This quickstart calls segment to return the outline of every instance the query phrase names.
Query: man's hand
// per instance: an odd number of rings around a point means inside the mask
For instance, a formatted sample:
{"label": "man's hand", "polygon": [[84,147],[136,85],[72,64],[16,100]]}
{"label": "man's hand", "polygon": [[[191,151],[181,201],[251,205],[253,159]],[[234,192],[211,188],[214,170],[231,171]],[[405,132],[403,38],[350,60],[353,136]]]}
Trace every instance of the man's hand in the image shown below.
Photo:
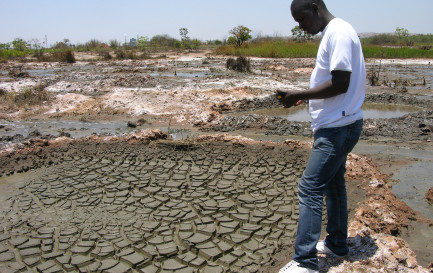
{"label": "man's hand", "polygon": [[276,95],[277,99],[282,103],[285,108],[289,108],[291,107],[300,105],[303,101],[298,98],[295,93],[296,92],[285,91],[281,90],[277,90]]}

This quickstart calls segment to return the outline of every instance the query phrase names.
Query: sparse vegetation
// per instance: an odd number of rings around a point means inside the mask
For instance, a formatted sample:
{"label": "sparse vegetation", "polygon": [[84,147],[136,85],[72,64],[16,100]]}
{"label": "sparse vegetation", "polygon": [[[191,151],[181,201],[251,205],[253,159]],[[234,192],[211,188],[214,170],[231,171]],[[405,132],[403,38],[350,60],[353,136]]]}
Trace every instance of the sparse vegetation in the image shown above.
{"label": "sparse vegetation", "polygon": [[[230,35],[227,40],[210,40],[204,43],[197,39],[190,39],[188,28],[180,28],[180,41],[165,34],[155,36],[150,39],[145,36],[140,36],[134,44],[120,42],[114,39],[106,43],[93,39],[83,44],[72,45],[69,39],[57,42],[50,48],[43,47],[43,43],[36,39],[27,42],[21,38],[16,38],[13,42],[0,43],[0,63],[12,60],[23,62],[34,60],[45,62],[60,62],[75,63],[75,52],[92,52],[97,54],[101,60],[122,59],[144,59],[149,58],[150,54],[173,50],[179,51],[183,49],[196,50],[202,47],[213,50],[218,54],[232,56],[252,56],[272,58],[315,58],[320,39],[312,37],[304,32],[298,27],[292,28],[292,37],[258,37],[251,39],[251,29],[240,25],[229,31]],[[433,34],[410,35],[407,29],[399,27],[391,34],[379,34],[361,39],[364,51],[364,57],[369,58],[433,58]]]}
{"label": "sparse vegetation", "polygon": [[1,100],[0,100],[5,107],[10,110],[15,110],[20,107],[27,106],[37,105],[50,100],[51,98],[50,94],[45,90],[46,85],[40,84],[33,87],[29,87],[17,92],[7,92],[4,90],[0,89],[0,96]]}

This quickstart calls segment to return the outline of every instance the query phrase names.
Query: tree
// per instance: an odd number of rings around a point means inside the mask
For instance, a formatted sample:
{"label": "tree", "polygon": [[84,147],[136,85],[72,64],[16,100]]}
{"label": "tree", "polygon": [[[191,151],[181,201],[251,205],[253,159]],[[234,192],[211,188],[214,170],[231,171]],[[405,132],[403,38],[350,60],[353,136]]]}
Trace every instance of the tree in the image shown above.
{"label": "tree", "polygon": [[42,47],[42,43],[38,40],[40,39],[34,38],[31,39],[32,45],[32,47],[37,50],[40,50]]}
{"label": "tree", "polygon": [[182,43],[180,41],[176,40],[174,43],[174,47],[177,49],[180,49],[182,47]]}
{"label": "tree", "polygon": [[[242,25],[240,25],[230,30],[230,32],[228,33],[232,34],[236,42],[236,47],[241,47],[243,44],[245,42],[251,38],[252,38],[250,29]],[[229,39],[230,41],[230,36]]]}
{"label": "tree", "polygon": [[229,45],[235,45],[236,47],[237,42],[236,38],[234,36],[230,36],[229,38],[228,36],[227,43]]}
{"label": "tree", "polygon": [[10,48],[11,44],[12,43],[0,43],[0,50],[5,49],[6,49],[6,50]]}
{"label": "tree", "polygon": [[300,26],[296,26],[291,30],[292,34],[293,40],[300,42],[303,42],[307,40],[311,40],[312,39],[310,34],[304,33],[306,32],[299,27]]}
{"label": "tree", "polygon": [[62,42],[57,42],[57,44],[53,47],[56,49],[67,49],[68,47],[68,45],[66,43]]}
{"label": "tree", "polygon": [[22,51],[26,50],[28,46],[27,43],[27,42],[20,38],[16,38],[12,43],[12,45],[15,50]]}
{"label": "tree", "polygon": [[145,50],[147,46],[149,43],[149,38],[145,36],[140,36],[137,41],[137,46],[138,46],[140,50]]}
{"label": "tree", "polygon": [[176,40],[168,35],[164,34],[165,35],[157,35],[152,37],[150,41],[150,44],[155,47],[174,47],[174,44]]}
{"label": "tree", "polygon": [[403,28],[397,27],[395,33],[398,36],[399,40],[401,46],[402,44],[402,39],[409,36],[409,32],[408,30]]}
{"label": "tree", "polygon": [[191,43],[192,49],[198,49],[201,43],[200,40],[196,39],[193,39]]}
{"label": "tree", "polygon": [[181,38],[182,44],[184,47],[185,48],[190,48],[190,39],[188,35],[189,32],[187,28],[181,28],[179,29]]}

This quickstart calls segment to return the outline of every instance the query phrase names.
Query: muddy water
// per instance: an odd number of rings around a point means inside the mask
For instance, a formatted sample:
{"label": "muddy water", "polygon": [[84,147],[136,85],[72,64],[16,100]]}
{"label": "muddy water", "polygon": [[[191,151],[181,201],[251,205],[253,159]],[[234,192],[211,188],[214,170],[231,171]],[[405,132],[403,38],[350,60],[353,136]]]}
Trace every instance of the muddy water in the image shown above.
{"label": "muddy water", "polygon": [[[433,220],[433,206],[428,204],[425,199],[425,194],[432,185],[433,169],[433,150],[431,146],[427,145],[422,149],[411,148],[410,145],[394,145],[392,140],[386,143],[372,143],[371,141],[361,140],[355,148],[353,153],[364,155],[371,156],[375,162],[383,166],[384,170],[388,170],[393,181],[392,192],[401,200],[430,220]],[[432,261],[433,255],[433,228],[427,224],[416,222],[411,222],[407,228],[407,230],[400,235],[411,247],[416,253],[418,262],[424,267],[428,267]]]}
{"label": "muddy water", "polygon": [[106,135],[123,134],[133,132],[134,130],[127,126],[127,122],[86,122],[70,120],[40,121],[18,121],[12,122],[0,120],[0,125],[8,129],[0,129],[0,136],[12,136],[16,134],[20,134],[25,137],[36,131],[43,135],[52,135],[56,136],[62,132],[68,132],[72,138],[79,138],[87,136],[95,133],[101,135],[108,134]]}
{"label": "muddy water", "polygon": [[418,162],[404,167],[394,175],[393,179],[400,181],[399,183],[393,186],[392,190],[397,197],[406,203],[411,207],[420,212],[425,216],[433,220],[433,206],[428,203],[425,198],[426,193],[433,185],[432,181],[433,173],[433,153],[431,159],[427,161]]}
{"label": "muddy water", "polygon": [[395,84],[395,80],[403,82],[406,81],[404,84],[409,93],[416,93],[421,90],[432,90],[433,86],[433,62],[428,60],[424,61],[404,60],[378,60],[374,61],[370,61],[367,65],[367,71],[379,71],[379,65],[380,67],[380,82],[385,81],[390,88],[400,88],[403,86],[401,83]]}
{"label": "muddy water", "polygon": [[354,150],[354,153],[370,156],[379,154],[383,161],[387,159],[391,165],[393,161],[397,161],[408,162],[400,166],[389,166],[394,169],[392,178],[395,182],[392,188],[393,193],[400,199],[409,205],[413,209],[421,213],[426,217],[433,220],[433,207],[427,203],[424,197],[429,188],[433,186],[432,182],[433,172],[433,150],[427,146],[425,150],[414,149],[407,146],[396,146],[391,143],[387,144],[373,143],[369,141],[360,141]]}
{"label": "muddy water", "polygon": [[[400,117],[413,112],[417,112],[423,108],[404,105],[382,104],[365,103],[362,108],[364,115],[364,119],[369,119],[384,118],[386,119]],[[228,115],[242,115],[255,114],[268,116],[287,117],[287,120],[291,121],[306,122],[311,121],[307,105],[301,105],[290,109],[283,108],[263,109],[251,111],[235,113]]]}

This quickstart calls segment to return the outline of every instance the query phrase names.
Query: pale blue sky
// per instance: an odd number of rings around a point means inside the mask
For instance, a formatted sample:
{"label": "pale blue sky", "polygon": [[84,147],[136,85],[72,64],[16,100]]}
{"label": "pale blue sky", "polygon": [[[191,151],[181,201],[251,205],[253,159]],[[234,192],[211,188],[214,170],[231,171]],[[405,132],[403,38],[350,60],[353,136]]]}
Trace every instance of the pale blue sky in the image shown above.
{"label": "pale blue sky", "polygon": [[[0,43],[9,42],[18,37],[28,40],[35,39],[43,41],[46,34],[49,46],[67,37],[73,44],[86,42],[93,38],[106,42],[114,38],[120,42],[138,35],[151,37],[158,34],[167,34],[179,40],[179,28],[184,27],[188,28],[190,37],[202,40],[227,39],[229,30],[238,25],[243,25],[252,29],[253,34],[289,36],[292,28],[296,25],[291,16],[290,11],[291,0],[219,0],[215,1],[199,0],[74,0],[70,1],[60,0],[0,0]],[[324,0],[332,14],[351,23],[359,33],[371,32],[382,33],[395,31],[396,27],[404,27],[411,33],[433,34],[433,0]]]}

